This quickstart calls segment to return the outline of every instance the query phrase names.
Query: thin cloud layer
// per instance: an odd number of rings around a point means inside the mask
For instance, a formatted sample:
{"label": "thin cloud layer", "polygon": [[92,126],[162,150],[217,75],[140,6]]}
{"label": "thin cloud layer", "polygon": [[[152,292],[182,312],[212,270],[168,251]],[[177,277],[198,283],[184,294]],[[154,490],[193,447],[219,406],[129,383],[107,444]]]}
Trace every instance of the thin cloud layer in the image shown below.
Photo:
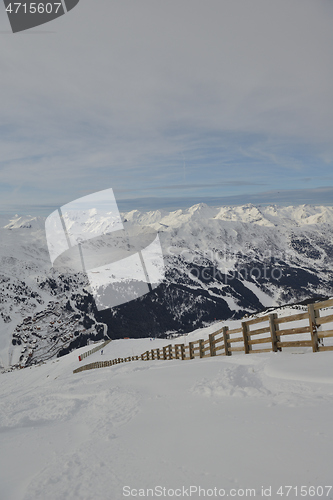
{"label": "thin cloud layer", "polygon": [[14,35],[6,34],[8,20],[3,16],[0,23],[1,37],[0,61],[1,65],[0,164],[1,192],[4,208],[10,204],[41,204],[59,205],[81,196],[82,192],[93,192],[108,186],[126,197],[125,190],[137,190],[139,195],[162,185],[171,186],[167,195],[189,197],[189,185],[193,185],[192,195],[205,198],[241,194],[236,181],[251,185],[246,192],[251,195],[261,191],[260,184],[272,188],[307,189],[333,183],[331,172],[333,156],[332,140],[333,120],[332,90],[333,70],[332,4],[328,1],[246,0],[161,2],[115,2],[101,0],[97,2],[82,2],[69,14],[47,25],[48,32],[33,37],[33,31]]}

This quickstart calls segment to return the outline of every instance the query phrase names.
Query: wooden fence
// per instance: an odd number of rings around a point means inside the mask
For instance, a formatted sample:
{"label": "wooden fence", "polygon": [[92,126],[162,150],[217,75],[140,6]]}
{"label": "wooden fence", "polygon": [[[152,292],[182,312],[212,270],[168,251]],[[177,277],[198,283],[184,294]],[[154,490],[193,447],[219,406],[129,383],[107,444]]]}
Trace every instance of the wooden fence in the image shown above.
{"label": "wooden fence", "polygon": [[103,349],[105,346],[111,342],[111,339],[106,341],[103,344],[96,347],[78,356],[79,361],[83,361],[81,360],[83,359],[98,351]]}
{"label": "wooden fence", "polygon": [[[268,352],[277,352],[290,347],[311,347],[313,352],[333,351],[333,345],[325,345],[325,339],[333,337],[333,329],[324,329],[328,323],[333,323],[333,314],[326,314],[328,308],[333,308],[333,299],[308,305],[308,311],[280,318],[276,313],[265,315],[259,318],[242,321],[240,328],[230,329],[226,326],[209,335],[208,339],[201,339],[191,342],[187,345],[183,344],[168,345],[162,348],[148,350],[139,356],[135,356],[88,364],[77,369],[73,373],[96,368],[111,366],[115,364],[137,360],[168,360],[175,359],[186,360],[223,355],[229,356],[236,352],[243,352],[249,354]],[[296,340],[298,335],[305,335],[309,338]],[[294,322],[302,322],[303,326],[293,327]],[[325,309],[324,315],[320,312]]]}

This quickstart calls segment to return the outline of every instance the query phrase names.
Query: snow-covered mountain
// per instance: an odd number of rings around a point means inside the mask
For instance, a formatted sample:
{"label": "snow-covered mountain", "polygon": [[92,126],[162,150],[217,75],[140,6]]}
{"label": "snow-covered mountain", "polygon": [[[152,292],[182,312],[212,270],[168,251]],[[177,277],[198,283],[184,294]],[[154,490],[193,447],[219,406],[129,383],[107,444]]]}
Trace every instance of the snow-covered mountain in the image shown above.
{"label": "snow-covered mountain", "polygon": [[[144,213],[135,210],[121,215],[128,226],[147,226],[159,232],[166,268],[165,282],[150,293],[136,300],[106,311],[98,312],[88,286],[87,278],[83,273],[69,274],[52,269],[45,237],[45,219],[40,217],[14,217],[0,220],[0,257],[1,261],[0,282],[0,363],[4,366],[21,364],[26,365],[46,359],[84,345],[90,340],[98,340],[108,335],[112,338],[154,336],[166,335],[171,333],[189,331],[218,319],[238,318],[266,307],[332,295],[333,281],[333,208],[325,206],[265,207],[251,205],[213,208],[201,203],[188,209],[169,212],[160,210]],[[107,251],[107,244],[102,238],[94,242],[97,252]],[[98,221],[106,232],[108,221]]]}
{"label": "snow-covered mountain", "polygon": [[[317,498],[333,499],[332,479],[332,411],[333,397],[332,352],[292,354],[286,352],[251,355],[239,354],[187,361],[175,360],[139,361],[73,374],[73,370],[79,366],[78,356],[88,348],[82,348],[77,351],[30,369],[1,374],[0,396],[1,400],[0,423],[1,465],[0,471],[1,499],[10,500],[121,500],[125,498],[190,498],[194,500],[205,498],[290,498]],[[132,339],[112,341],[108,346],[110,358],[125,357],[165,345],[165,340]],[[98,361],[107,356],[96,353]]]}

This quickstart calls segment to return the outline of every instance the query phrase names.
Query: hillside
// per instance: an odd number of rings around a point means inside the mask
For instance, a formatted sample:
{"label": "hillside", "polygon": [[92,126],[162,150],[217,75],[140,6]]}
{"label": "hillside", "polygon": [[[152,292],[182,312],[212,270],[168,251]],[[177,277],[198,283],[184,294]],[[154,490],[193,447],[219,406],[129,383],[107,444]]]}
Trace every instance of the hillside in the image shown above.
{"label": "hillside", "polygon": [[[78,364],[77,355],[86,349],[80,350],[33,368],[1,374],[0,396],[2,403],[0,413],[0,482],[1,498],[13,500],[104,500],[108,498],[120,500],[128,495],[155,498],[177,495],[185,489],[184,497],[199,498],[199,486],[211,497],[211,491],[238,498],[249,496],[263,499],[262,486],[274,499],[287,497],[287,485],[294,486],[288,498],[299,498],[302,486],[303,498],[333,498],[331,464],[333,431],[331,420],[333,397],[332,353],[305,354],[278,353],[197,359],[190,361],[139,361],[77,374],[71,373]],[[163,340],[131,339],[111,342],[114,356],[124,356],[151,348],[152,343]]]}
{"label": "hillside", "polygon": [[[159,232],[166,269],[165,281],[152,292],[134,301],[99,313],[89,289],[87,278],[83,273],[69,274],[51,268],[46,242],[43,218],[15,216],[9,220],[1,219],[0,240],[1,275],[0,280],[0,366],[6,367],[20,363],[27,365],[50,359],[86,344],[91,339],[158,336],[187,332],[219,320],[236,319],[271,306],[298,302],[308,298],[324,298],[332,295],[333,273],[333,208],[325,206],[265,207],[246,206],[213,208],[201,203],[185,210],[170,212],[159,211],[142,213],[137,210],[121,215],[129,226],[147,226]],[[96,248],[107,253],[108,248],[102,236]],[[102,227],[107,231],[107,219]]]}

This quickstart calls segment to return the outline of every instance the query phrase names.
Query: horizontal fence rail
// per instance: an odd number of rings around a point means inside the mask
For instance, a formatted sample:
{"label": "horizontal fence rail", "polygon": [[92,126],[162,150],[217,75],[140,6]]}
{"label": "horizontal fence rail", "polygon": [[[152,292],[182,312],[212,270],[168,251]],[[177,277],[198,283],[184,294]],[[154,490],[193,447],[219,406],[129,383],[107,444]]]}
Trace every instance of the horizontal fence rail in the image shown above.
{"label": "horizontal fence rail", "polygon": [[[115,364],[137,360],[147,361],[152,360],[169,360],[173,359],[186,360],[224,355],[229,356],[236,352],[242,352],[246,354],[269,352],[278,352],[290,347],[311,347],[313,352],[333,351],[333,343],[325,346],[325,340],[333,337],[333,314],[326,314],[328,309],[333,307],[333,298],[325,301],[309,304],[306,312],[280,317],[275,313],[265,315],[259,318],[252,319],[241,322],[241,327],[232,330],[225,326],[210,334],[208,339],[201,339],[184,344],[170,344],[162,348],[148,350],[140,355],[100,362],[91,363],[74,370],[73,374],[81,371],[110,366]],[[101,349],[111,341],[107,341],[101,346],[85,354],[91,353]],[[297,335],[307,335],[307,339],[294,340]],[[294,327],[293,322],[304,322],[302,326]],[[293,336],[291,341],[289,336]],[[81,358],[87,356],[81,355]]]}

